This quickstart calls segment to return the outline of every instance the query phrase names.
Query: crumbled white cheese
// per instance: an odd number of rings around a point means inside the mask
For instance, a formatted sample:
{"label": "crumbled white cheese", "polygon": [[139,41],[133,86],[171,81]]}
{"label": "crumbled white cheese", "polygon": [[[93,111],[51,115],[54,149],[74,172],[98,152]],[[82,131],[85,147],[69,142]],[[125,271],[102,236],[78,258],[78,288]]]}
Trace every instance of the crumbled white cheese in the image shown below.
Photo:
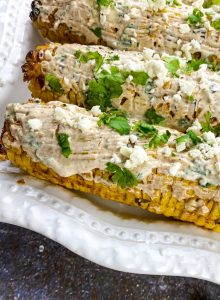
{"label": "crumbled white cheese", "polygon": [[90,119],[86,118],[81,118],[78,122],[77,126],[81,131],[86,133],[87,132],[92,128],[94,124],[93,123]]}
{"label": "crumbled white cheese", "polygon": [[166,14],[165,12],[162,16],[164,21],[167,22],[169,19],[167,12]]}
{"label": "crumbled white cheese", "polygon": [[200,150],[196,149],[193,149],[189,151],[189,154],[193,159],[201,157],[201,153]]}
{"label": "crumbled white cheese", "polygon": [[129,169],[132,169],[142,164],[148,160],[148,156],[146,152],[143,148],[139,146],[135,146],[132,150],[131,154],[130,155],[130,159],[125,162],[125,167]]}
{"label": "crumbled white cheese", "polygon": [[202,79],[203,80],[205,76],[205,82],[207,80],[206,75],[204,76],[205,73],[208,67],[208,65],[206,64],[202,64],[197,72],[198,78]]}
{"label": "crumbled white cheese", "polygon": [[180,83],[179,81],[181,91],[187,95],[190,96],[192,95],[196,87],[196,84],[194,82],[186,80],[180,80]]}
{"label": "crumbled white cheese", "polygon": [[97,117],[101,115],[102,113],[102,112],[99,105],[95,105],[97,106],[93,106],[91,110],[91,114],[92,113],[94,117]]}
{"label": "crumbled white cheese", "polygon": [[170,156],[172,152],[169,146],[167,145],[162,149],[162,153],[166,156]]}
{"label": "crumbled white cheese", "polygon": [[145,60],[151,60],[155,52],[154,50],[148,48],[144,48],[143,52],[143,56]]}
{"label": "crumbled white cheese", "polygon": [[44,53],[44,55],[45,59],[49,61],[52,60],[53,56],[52,57],[52,52],[50,50],[46,50]]}
{"label": "crumbled white cheese", "polygon": [[206,143],[202,143],[198,145],[198,148],[202,154],[204,159],[210,159],[214,157],[215,156],[215,152],[213,148],[214,147],[212,147]]}
{"label": "crumbled white cheese", "polygon": [[191,32],[190,31],[190,26],[187,24],[180,24],[180,29],[179,27],[180,33],[182,33],[183,34]]}
{"label": "crumbled white cheese", "polygon": [[201,50],[201,46],[199,42],[200,41],[198,41],[194,39],[191,41],[191,44],[194,50],[199,50],[197,51]]}
{"label": "crumbled white cheese", "polygon": [[133,144],[135,144],[137,141],[138,137],[136,135],[132,134],[129,136],[130,143],[131,142]]}
{"label": "crumbled white cheese", "polygon": [[61,122],[65,122],[66,120],[66,111],[60,107],[56,107],[54,110],[54,119],[57,121]]}
{"label": "crumbled white cheese", "polygon": [[181,49],[185,55],[187,60],[193,59],[192,58],[191,52],[192,48],[192,45],[189,43],[187,43],[183,45]]}
{"label": "crumbled white cheese", "polygon": [[212,144],[216,143],[216,138],[214,134],[215,133],[208,131],[210,132],[204,132],[202,136],[203,136],[203,139],[210,145],[214,145]]}
{"label": "crumbled white cheese", "polygon": [[176,94],[173,96],[173,100],[179,102],[183,99],[182,98],[180,94]]}
{"label": "crumbled white cheese", "polygon": [[111,159],[111,163],[113,163],[117,164],[121,163],[121,161],[120,157],[116,154],[114,153]]}
{"label": "crumbled white cheese", "polygon": [[131,76],[130,74],[126,80],[127,83],[128,81],[128,83],[132,82],[133,78],[132,74]]}
{"label": "crumbled white cheese", "polygon": [[158,87],[159,85],[159,87],[163,85],[167,76],[168,72],[167,68],[165,66],[164,62],[159,60],[151,60],[147,65],[147,72],[151,79],[157,77],[158,78],[155,82]]}
{"label": "crumbled white cheese", "polygon": [[202,128],[202,127],[199,121],[198,120],[197,118],[193,123],[192,126],[187,129],[187,132],[192,130],[194,132],[197,134],[200,134],[200,132]]}
{"label": "crumbled white cheese", "polygon": [[130,16],[127,14],[125,14],[124,17],[124,21],[127,22],[130,20]]}
{"label": "crumbled white cheese", "polygon": [[129,158],[132,152],[132,148],[130,148],[126,146],[122,146],[120,149],[120,153],[124,156],[128,158]]}
{"label": "crumbled white cheese", "polygon": [[42,127],[42,121],[39,119],[35,118],[33,119],[29,119],[28,122],[29,127],[33,130],[40,130]]}
{"label": "crumbled white cheese", "polygon": [[132,9],[131,7],[130,13],[131,17],[134,17],[135,18],[141,15],[141,13],[140,9],[133,7]]}
{"label": "crumbled white cheese", "polygon": [[176,150],[177,152],[181,152],[185,150],[186,148],[186,144],[187,143],[184,142],[176,144]]}
{"label": "crumbled white cheese", "polygon": [[179,162],[174,163],[172,166],[171,166],[169,170],[169,174],[172,176],[176,176],[181,167],[181,163]]}

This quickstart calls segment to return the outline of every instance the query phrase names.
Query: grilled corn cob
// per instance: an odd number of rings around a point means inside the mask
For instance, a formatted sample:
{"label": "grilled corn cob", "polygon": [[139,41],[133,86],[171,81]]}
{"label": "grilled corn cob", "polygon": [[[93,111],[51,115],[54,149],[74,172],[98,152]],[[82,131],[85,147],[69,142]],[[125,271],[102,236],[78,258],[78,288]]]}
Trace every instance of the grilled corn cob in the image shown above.
{"label": "grilled corn cob", "polygon": [[220,56],[219,49],[220,36],[219,31],[218,6],[214,6],[208,9],[203,9],[201,1],[194,1],[191,5],[189,1],[183,1],[149,0],[139,0],[134,2],[123,0],[74,0],[70,1],[50,0],[32,1],[32,11],[30,15],[35,25],[41,32],[43,36],[54,42],[69,43],[75,42],[85,44],[97,44],[106,45],[115,49],[132,50],[141,50],[145,47],[151,48],[161,52],[164,51],[172,55],[177,51],[185,52],[190,50],[193,46],[190,42],[194,40],[198,41],[197,47],[197,51],[205,57],[215,55],[219,60]]}
{"label": "grilled corn cob", "polygon": [[168,134],[167,128],[141,123],[133,119],[127,119],[125,115],[108,115],[109,123],[105,123],[102,114],[97,117],[97,111],[87,111],[77,106],[55,102],[44,104],[37,102],[31,102],[26,104],[9,104],[6,111],[5,124],[2,135],[2,144],[10,161],[35,177],[41,178],[68,188],[91,193],[109,199],[133,206],[138,206],[148,211],[173,217],[177,219],[194,223],[199,226],[219,231],[219,224],[220,217],[219,204],[220,198],[219,145],[220,141],[211,132],[197,132],[197,144],[194,138],[182,152],[176,152],[177,140],[186,136],[172,129]]}
{"label": "grilled corn cob", "polygon": [[36,51],[30,52],[27,56],[27,61],[23,68],[24,80],[28,81],[32,96],[47,101],[57,100],[88,107],[99,105],[103,111],[110,105],[125,111],[132,116],[143,118],[149,109],[153,109],[164,118],[167,126],[183,131],[197,118],[201,121],[205,118],[207,112],[211,112],[213,120],[218,124],[220,120],[220,108],[218,104],[220,96],[220,72],[216,72],[218,65],[207,60],[195,59],[187,60],[165,54],[161,56],[146,48],[143,52],[129,52],[113,51],[106,47],[98,46],[83,46],[76,44],[68,44],[62,45],[53,43],[43,46],[39,46]]}

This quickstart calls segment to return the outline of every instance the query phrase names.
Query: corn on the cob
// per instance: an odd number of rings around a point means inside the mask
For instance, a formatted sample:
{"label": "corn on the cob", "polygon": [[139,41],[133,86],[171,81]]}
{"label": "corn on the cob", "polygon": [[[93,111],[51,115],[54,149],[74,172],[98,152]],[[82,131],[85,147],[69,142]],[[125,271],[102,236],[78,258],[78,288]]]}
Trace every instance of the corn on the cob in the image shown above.
{"label": "corn on the cob", "polygon": [[54,44],[49,44],[44,46],[39,46],[36,51],[30,52],[27,56],[27,61],[23,68],[24,80],[28,81],[32,96],[47,101],[57,100],[82,106],[91,107],[99,104],[102,109],[112,105],[138,118],[143,118],[147,110],[153,109],[164,118],[167,126],[183,131],[197,118],[202,122],[209,111],[213,119],[218,124],[220,120],[220,108],[218,104],[220,96],[220,72],[212,71],[219,67],[213,62],[195,59],[189,61],[165,54],[161,56],[148,49],[142,52],[129,52],[113,51],[106,47],[96,46],[83,46],[76,44],[66,45]]}
{"label": "corn on the cob", "polygon": [[219,49],[220,38],[218,21],[218,9],[203,9],[201,1],[194,1],[191,5],[189,1],[185,1],[177,0],[180,5],[176,5],[173,1],[159,0],[139,0],[134,2],[123,0],[74,0],[66,2],[58,0],[49,1],[47,0],[33,1],[32,6],[31,18],[36,26],[42,33],[46,37],[55,42],[65,43],[100,44],[109,46],[115,49],[132,50],[141,50],[145,47],[151,48],[161,52],[166,52],[173,55],[177,51],[189,51],[193,46],[190,41],[197,40],[197,51],[206,57],[211,55],[220,58]]}
{"label": "corn on the cob", "polygon": [[[219,139],[212,136],[213,142],[206,142],[208,135],[210,141],[210,134],[199,134],[200,143],[187,150],[174,154],[176,140],[183,135],[172,129],[170,139],[161,141],[153,148],[149,146],[151,137],[136,132],[131,135],[123,135],[104,125],[100,127],[96,124],[99,118],[92,115],[92,111],[88,112],[84,109],[71,105],[66,105],[59,102],[53,102],[46,104],[37,103],[11,104],[7,107],[5,124],[2,136],[2,142],[10,161],[34,176],[68,188],[88,192],[109,199],[133,206],[138,206],[148,211],[185,221],[192,222],[199,226],[214,230],[219,231],[220,212],[219,208],[220,194],[219,184],[220,180],[217,158],[213,156],[202,157],[192,158],[193,154],[200,151],[200,156],[207,155],[203,148],[218,149]],[[154,128],[158,139],[168,130],[159,126]],[[134,126],[137,130],[136,120],[129,120]],[[211,185],[201,186],[205,184],[204,180],[209,181]],[[142,147],[145,143],[149,144],[146,150]],[[64,135],[62,140],[58,139],[60,134]],[[111,166],[105,167],[111,161]],[[201,169],[196,171],[196,167]]]}

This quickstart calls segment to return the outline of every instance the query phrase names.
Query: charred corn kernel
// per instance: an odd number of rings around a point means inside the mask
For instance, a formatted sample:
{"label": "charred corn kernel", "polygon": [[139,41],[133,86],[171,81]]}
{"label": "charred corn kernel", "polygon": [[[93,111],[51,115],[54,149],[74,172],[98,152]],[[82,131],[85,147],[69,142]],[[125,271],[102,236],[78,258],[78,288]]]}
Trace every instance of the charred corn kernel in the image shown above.
{"label": "charred corn kernel", "polygon": [[[212,207],[211,213],[210,211],[203,216],[200,215],[200,208],[197,208],[192,212],[184,210],[184,201],[179,201],[174,197],[173,197],[171,192],[157,193],[157,197],[151,198],[146,194],[142,195],[150,202],[145,202],[146,200],[137,198],[140,196],[140,191],[131,191],[117,187],[116,185],[110,185],[96,182],[95,179],[96,169],[93,173],[94,177],[92,181],[85,180],[82,176],[76,175],[66,178],[61,177],[41,163],[35,163],[23,152],[19,154],[18,153],[17,149],[7,149],[7,156],[10,161],[17,166],[28,172],[29,174],[34,176],[68,188],[94,194],[104,198],[112,200],[133,206],[138,206],[149,211],[154,213],[176,218],[183,221],[192,222],[199,226],[200,226],[217,231],[220,231],[220,225],[218,225],[219,219],[219,204],[215,202],[212,208],[213,201],[209,201],[207,204],[208,209]],[[99,176],[105,177],[104,173],[99,171]]]}

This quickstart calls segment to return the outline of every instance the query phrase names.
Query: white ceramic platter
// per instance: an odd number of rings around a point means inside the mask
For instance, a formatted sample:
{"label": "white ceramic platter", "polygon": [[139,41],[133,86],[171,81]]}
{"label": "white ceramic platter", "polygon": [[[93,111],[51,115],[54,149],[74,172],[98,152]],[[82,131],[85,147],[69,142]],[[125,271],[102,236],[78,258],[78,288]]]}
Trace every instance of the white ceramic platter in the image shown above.
{"label": "white ceramic platter", "polygon": [[[117,270],[145,274],[154,274],[188,276],[204,279],[220,283],[220,234],[198,228],[192,225],[168,220],[162,217],[149,214],[137,208],[128,207],[83,194],[71,192],[27,176],[6,162],[1,162],[0,167],[0,221],[13,224],[36,231],[58,242],[74,252],[101,265]],[[11,102],[25,101],[30,96],[26,86],[22,81],[22,76],[20,67],[24,60],[26,53],[37,45],[44,42],[33,28],[29,20],[30,0],[0,0],[0,120],[2,126],[4,112],[6,103]],[[21,186],[17,182],[21,177],[27,183]]]}

